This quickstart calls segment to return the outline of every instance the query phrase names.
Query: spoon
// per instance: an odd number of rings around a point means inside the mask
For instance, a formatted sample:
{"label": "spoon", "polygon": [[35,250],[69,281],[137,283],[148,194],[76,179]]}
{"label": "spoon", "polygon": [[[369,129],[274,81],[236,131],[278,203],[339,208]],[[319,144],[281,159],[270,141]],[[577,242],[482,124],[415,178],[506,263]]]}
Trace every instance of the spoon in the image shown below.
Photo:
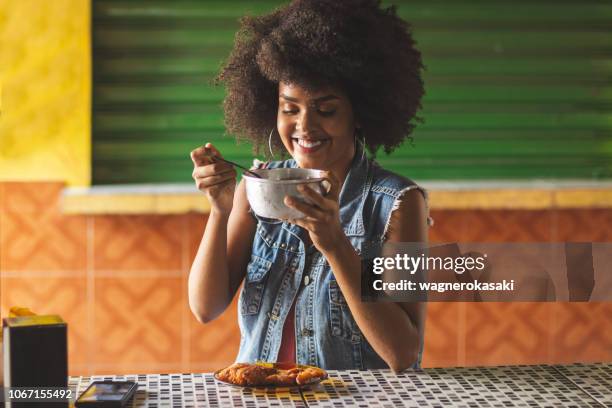
{"label": "spoon", "polygon": [[226,163],[238,168],[242,169],[246,173],[256,178],[263,178],[262,176],[237,163],[227,160],[218,156],[214,155],[211,154],[210,157],[214,160],[219,160]]}

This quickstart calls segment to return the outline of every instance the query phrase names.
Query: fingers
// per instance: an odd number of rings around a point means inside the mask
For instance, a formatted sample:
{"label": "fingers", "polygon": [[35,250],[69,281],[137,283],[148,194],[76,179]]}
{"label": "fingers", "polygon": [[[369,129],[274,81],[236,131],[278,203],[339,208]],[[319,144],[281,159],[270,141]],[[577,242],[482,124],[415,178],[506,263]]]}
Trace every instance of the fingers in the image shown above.
{"label": "fingers", "polygon": [[190,157],[195,167],[206,165],[212,163],[212,159],[210,158],[208,153],[204,146],[200,146],[190,152]]}
{"label": "fingers", "polygon": [[213,163],[215,162],[213,157],[215,156],[222,157],[221,153],[210,143],[207,143],[203,146],[201,146],[191,151],[190,154],[191,159],[195,167],[201,166]]}
{"label": "fingers", "polygon": [[212,153],[213,156],[221,157],[221,158],[223,157],[219,150],[210,143],[206,143],[204,147],[208,152]]}
{"label": "fingers", "polygon": [[235,182],[235,173],[228,172],[223,174],[219,175],[210,176],[202,178],[198,178],[195,180],[197,188],[202,191],[211,187],[220,185],[226,183]]}
{"label": "fingers", "polygon": [[[221,153],[210,143],[206,143],[206,144],[195,149],[190,154],[190,156],[194,165],[192,176],[200,189],[200,185],[214,185],[227,179],[236,177],[235,169],[229,164],[219,161],[214,160],[214,156],[221,157]],[[210,180],[202,180],[206,178]]]}
{"label": "fingers", "polygon": [[226,167],[220,165],[225,163],[216,163],[195,168],[192,175],[199,189],[210,187],[210,186],[221,183],[227,180],[236,180],[236,172],[234,168],[230,166]]}
{"label": "fingers", "polygon": [[294,219],[282,219],[282,221],[284,221],[290,224],[294,224],[305,229],[307,229],[306,226],[301,223],[300,220]]}
{"label": "fingers", "polygon": [[323,224],[327,223],[333,215],[335,207],[337,206],[337,199],[333,194],[337,195],[338,187],[337,179],[329,177],[330,188],[328,195],[324,196],[307,185],[299,185],[297,188],[301,195],[310,201],[310,203],[303,202],[294,197],[286,196],[284,202],[287,206],[302,212],[305,216],[304,218],[288,220],[289,223],[295,224],[310,231],[317,230]]}
{"label": "fingers", "polygon": [[220,152],[209,142],[205,146],[201,146],[193,150],[190,155],[194,165],[194,169],[192,175],[198,189],[204,191],[213,187],[217,188],[219,185],[234,183],[236,178],[236,172],[233,166],[223,162],[214,160],[215,156],[221,156]]}
{"label": "fingers", "polygon": [[333,194],[336,194],[334,190],[331,189],[333,181],[330,184],[330,191],[326,194],[322,194],[315,190],[311,187],[307,185],[299,185],[297,188],[300,193],[311,202],[318,207],[325,210],[332,210],[337,204],[337,197]]}
{"label": "fingers", "polygon": [[294,224],[309,231],[312,229],[312,223],[304,218],[299,218],[301,219],[291,219],[283,220],[291,224]]}
{"label": "fingers", "polygon": [[301,212],[308,217],[311,217],[317,219],[323,219],[325,215],[323,211],[313,206],[303,202],[293,197],[285,196],[284,202],[288,207],[293,208]]}
{"label": "fingers", "polygon": [[223,174],[231,172],[235,175],[236,173],[234,167],[226,163],[222,162],[217,163],[209,164],[202,166],[195,167],[192,173],[192,176],[194,179],[200,177],[206,177]]}
{"label": "fingers", "polygon": [[218,197],[222,194],[227,191],[235,191],[235,180],[231,179],[210,186],[204,187],[200,190],[208,195],[209,199],[214,199]]}
{"label": "fingers", "polygon": [[321,233],[324,229],[324,223],[317,219],[308,216],[302,218],[296,219],[292,219],[282,220],[292,224],[294,224],[310,232],[317,233]]}
{"label": "fingers", "polygon": [[330,171],[325,171],[323,177],[330,183],[330,187],[328,193],[325,195],[335,201],[337,201],[339,197],[340,189],[340,182],[338,178]]}
{"label": "fingers", "polygon": [[325,198],[319,193],[307,185],[300,185],[296,188],[304,197],[308,199],[317,206],[324,209],[327,205]]}

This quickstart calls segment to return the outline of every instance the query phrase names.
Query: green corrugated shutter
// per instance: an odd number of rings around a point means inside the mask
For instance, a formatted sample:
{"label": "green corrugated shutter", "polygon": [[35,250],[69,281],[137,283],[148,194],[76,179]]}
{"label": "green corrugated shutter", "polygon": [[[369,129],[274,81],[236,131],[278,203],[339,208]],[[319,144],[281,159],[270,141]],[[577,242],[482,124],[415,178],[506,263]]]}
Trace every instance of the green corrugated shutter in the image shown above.
{"label": "green corrugated shutter", "polygon": [[[406,144],[389,156],[378,154],[382,165],[414,179],[577,178],[612,178],[612,4],[601,1],[423,1],[395,1],[401,15],[411,22],[426,65],[426,95],[421,116],[426,120],[414,133],[414,146]],[[224,90],[208,85],[231,48],[238,18],[246,13],[261,14],[282,3],[277,1],[211,1],[93,0],[93,183],[190,182],[192,166],[187,153],[205,141],[213,141],[227,157],[247,164],[251,163],[251,145],[236,145],[232,138],[224,136],[221,102]]]}

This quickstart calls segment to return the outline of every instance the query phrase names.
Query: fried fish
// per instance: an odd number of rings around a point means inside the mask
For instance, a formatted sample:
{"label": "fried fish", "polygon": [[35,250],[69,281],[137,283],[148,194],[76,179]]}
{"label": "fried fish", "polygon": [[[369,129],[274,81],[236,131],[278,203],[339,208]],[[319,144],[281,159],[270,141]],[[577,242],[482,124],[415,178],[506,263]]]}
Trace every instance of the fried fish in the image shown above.
{"label": "fried fish", "polygon": [[326,378],[327,374],[324,370],[317,367],[305,366],[296,365],[298,366],[288,367],[283,364],[272,364],[264,363],[258,364],[240,363],[236,363],[217,372],[215,376],[218,380],[229,383],[242,386],[296,386],[310,384]]}

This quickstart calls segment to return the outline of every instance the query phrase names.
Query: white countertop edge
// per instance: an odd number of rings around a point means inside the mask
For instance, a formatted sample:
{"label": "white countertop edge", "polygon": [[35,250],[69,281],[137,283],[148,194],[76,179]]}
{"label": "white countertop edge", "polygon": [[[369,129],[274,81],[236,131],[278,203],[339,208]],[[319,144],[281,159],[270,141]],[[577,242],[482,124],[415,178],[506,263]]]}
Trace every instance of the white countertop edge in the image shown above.
{"label": "white countertop edge", "polygon": [[103,185],[87,187],[66,187],[63,191],[63,196],[102,195],[100,196],[119,195],[156,195],[177,194],[181,195],[194,194],[203,194],[191,183],[153,183],[151,184],[137,184],[115,185]]}
{"label": "white countertop edge", "polygon": [[[423,181],[417,183],[430,191],[456,191],[501,190],[507,189],[518,190],[564,190],[585,189],[612,190],[612,181],[574,180],[554,180],[537,179],[533,180],[485,180],[479,181],[467,180],[449,180]],[[129,195],[165,195],[169,194],[182,195],[201,194],[193,183],[152,183],[146,184],[104,185],[85,187],[68,187],[63,190],[63,196],[93,196],[98,195],[102,196]]]}
{"label": "white countertop edge", "polygon": [[564,190],[585,189],[612,190],[612,181],[601,181],[577,179],[556,180],[544,179],[532,179],[530,180],[479,180],[475,181],[469,180],[446,180],[424,181],[418,184],[431,191],[461,191],[514,189],[519,190]]}

